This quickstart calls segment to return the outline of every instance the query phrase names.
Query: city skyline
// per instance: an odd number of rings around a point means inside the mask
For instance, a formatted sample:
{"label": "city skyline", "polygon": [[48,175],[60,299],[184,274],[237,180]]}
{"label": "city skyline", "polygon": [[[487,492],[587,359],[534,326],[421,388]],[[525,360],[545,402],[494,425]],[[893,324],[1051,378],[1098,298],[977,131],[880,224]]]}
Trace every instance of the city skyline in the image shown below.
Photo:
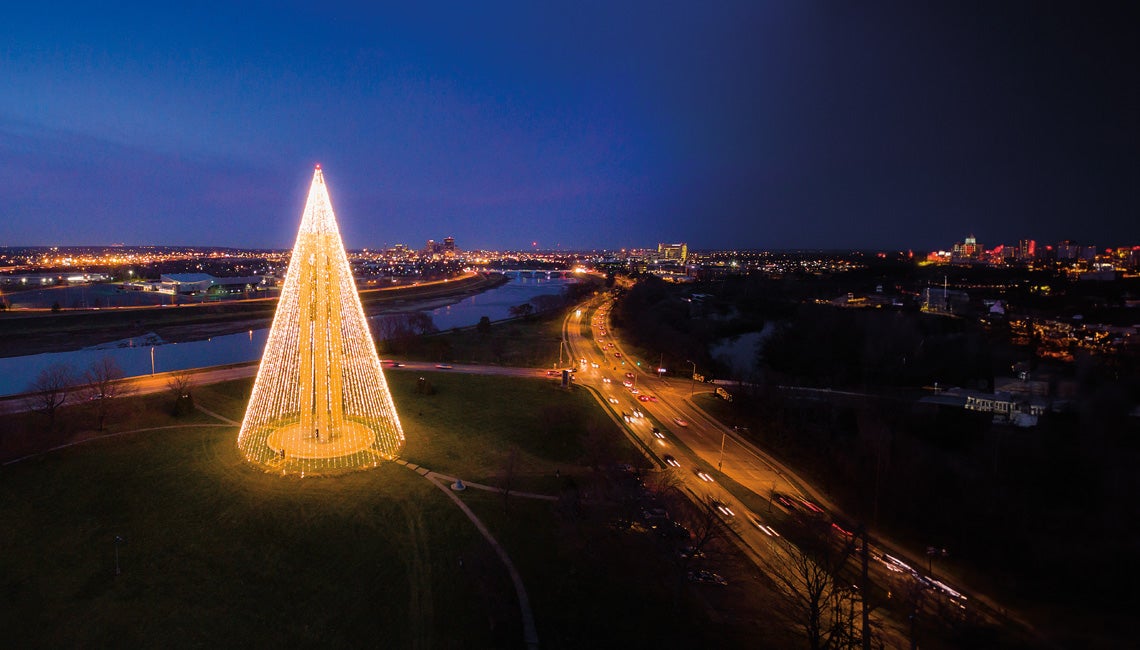
{"label": "city skyline", "polygon": [[468,249],[588,250],[687,241],[691,248],[939,249],[974,231],[985,242],[1076,240],[1106,247],[1140,242],[1140,199],[1132,185],[1137,172],[1136,49],[1114,8],[1042,12],[1034,5],[922,8],[884,2],[855,9],[742,2],[699,8],[633,2],[618,7],[584,4],[573,11],[509,4],[476,10],[460,5],[330,11],[310,7],[162,9],[146,5],[63,10],[21,5],[1,29],[9,45],[0,55],[9,81],[0,92],[1,244],[13,246],[125,244],[288,249],[308,167],[318,162],[336,173],[337,211],[349,218],[344,245],[356,250],[453,236]]}

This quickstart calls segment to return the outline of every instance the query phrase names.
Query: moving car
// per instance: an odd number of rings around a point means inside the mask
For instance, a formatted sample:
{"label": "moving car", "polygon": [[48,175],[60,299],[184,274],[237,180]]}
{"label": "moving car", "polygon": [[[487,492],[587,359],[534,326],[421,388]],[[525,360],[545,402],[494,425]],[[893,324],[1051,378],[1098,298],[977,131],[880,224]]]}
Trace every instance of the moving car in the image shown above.
{"label": "moving car", "polygon": [[713,504],[714,506],[720,514],[726,517],[734,517],[735,513],[728,505],[718,500],[713,500]]}

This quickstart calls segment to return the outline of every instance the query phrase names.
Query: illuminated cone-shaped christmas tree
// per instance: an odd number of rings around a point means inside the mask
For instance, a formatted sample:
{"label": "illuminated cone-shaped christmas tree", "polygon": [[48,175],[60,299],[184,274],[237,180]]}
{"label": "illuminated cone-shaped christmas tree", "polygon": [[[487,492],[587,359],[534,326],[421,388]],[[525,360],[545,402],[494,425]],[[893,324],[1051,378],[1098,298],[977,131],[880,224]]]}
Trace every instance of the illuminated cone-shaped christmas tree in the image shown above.
{"label": "illuminated cone-shaped christmas tree", "polygon": [[362,308],[319,164],[315,170],[301,224],[270,333],[238,438],[238,447],[246,459],[270,471],[306,475],[369,467],[396,457],[405,440]]}

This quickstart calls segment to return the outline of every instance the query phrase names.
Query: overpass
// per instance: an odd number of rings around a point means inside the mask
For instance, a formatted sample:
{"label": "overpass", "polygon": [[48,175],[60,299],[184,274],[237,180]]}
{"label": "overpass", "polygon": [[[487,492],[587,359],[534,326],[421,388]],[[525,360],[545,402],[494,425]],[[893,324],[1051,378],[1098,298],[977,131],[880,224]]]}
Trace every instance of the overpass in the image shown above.
{"label": "overpass", "polygon": [[486,268],[486,272],[498,273],[508,277],[521,278],[559,278],[572,276],[575,273],[570,269],[498,269]]}

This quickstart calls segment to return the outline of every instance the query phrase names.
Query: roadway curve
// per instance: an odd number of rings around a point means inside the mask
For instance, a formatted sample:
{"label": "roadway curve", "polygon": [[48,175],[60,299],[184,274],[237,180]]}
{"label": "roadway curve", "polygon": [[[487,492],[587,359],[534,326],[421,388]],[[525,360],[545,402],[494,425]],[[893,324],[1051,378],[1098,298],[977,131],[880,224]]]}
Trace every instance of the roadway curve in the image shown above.
{"label": "roadway curve", "polygon": [[[168,383],[172,377],[180,372],[189,373],[192,384],[203,385],[253,377],[257,374],[258,362],[246,363],[173,372],[168,372],[131,378],[122,380],[131,394],[140,395],[158,393],[168,390]],[[384,361],[385,372],[400,371],[420,371],[447,372],[535,378],[546,377],[546,371],[540,369],[459,364],[444,368],[439,364],[424,362],[399,362],[399,367],[393,367],[391,361]],[[26,394],[9,396],[0,399],[0,413],[12,413],[30,410]]]}
{"label": "roadway curve", "polygon": [[[708,384],[662,377],[634,363],[610,328],[608,316],[611,300],[604,297],[586,302],[564,320],[563,334],[576,365],[575,382],[593,388],[605,405],[620,414],[639,410],[657,420],[668,433],[662,440],[652,434],[650,424],[646,418],[634,418],[625,426],[629,433],[660,458],[668,453],[681,463],[678,474],[686,491],[697,498],[711,497],[726,503],[736,513],[734,528],[742,549],[764,570],[785,572],[790,544],[759,527],[761,523],[774,532],[770,518],[751,511],[720,484],[699,479],[695,472],[703,465],[719,468],[721,474],[765,500],[775,491],[821,506],[826,511],[842,516],[842,510],[802,477],[700,409],[692,400],[693,395],[714,392]],[[894,550],[900,546],[871,536],[868,548],[875,560],[870,568],[871,581],[885,584],[900,567],[882,559],[885,552],[896,558],[921,557],[921,553],[904,554]],[[995,624],[1015,624],[1035,635],[1033,626],[981,594],[970,593],[971,608]],[[923,575],[921,562],[912,560],[903,566],[919,581],[931,581],[934,577]],[[582,319],[591,318],[590,309],[597,307],[585,336]],[[944,582],[929,588],[956,591]],[[637,395],[652,395],[657,401],[640,401]],[[894,634],[905,639],[905,631],[895,626]],[[633,387],[622,385],[631,372]],[[672,444],[670,436],[677,440],[684,445]]]}

